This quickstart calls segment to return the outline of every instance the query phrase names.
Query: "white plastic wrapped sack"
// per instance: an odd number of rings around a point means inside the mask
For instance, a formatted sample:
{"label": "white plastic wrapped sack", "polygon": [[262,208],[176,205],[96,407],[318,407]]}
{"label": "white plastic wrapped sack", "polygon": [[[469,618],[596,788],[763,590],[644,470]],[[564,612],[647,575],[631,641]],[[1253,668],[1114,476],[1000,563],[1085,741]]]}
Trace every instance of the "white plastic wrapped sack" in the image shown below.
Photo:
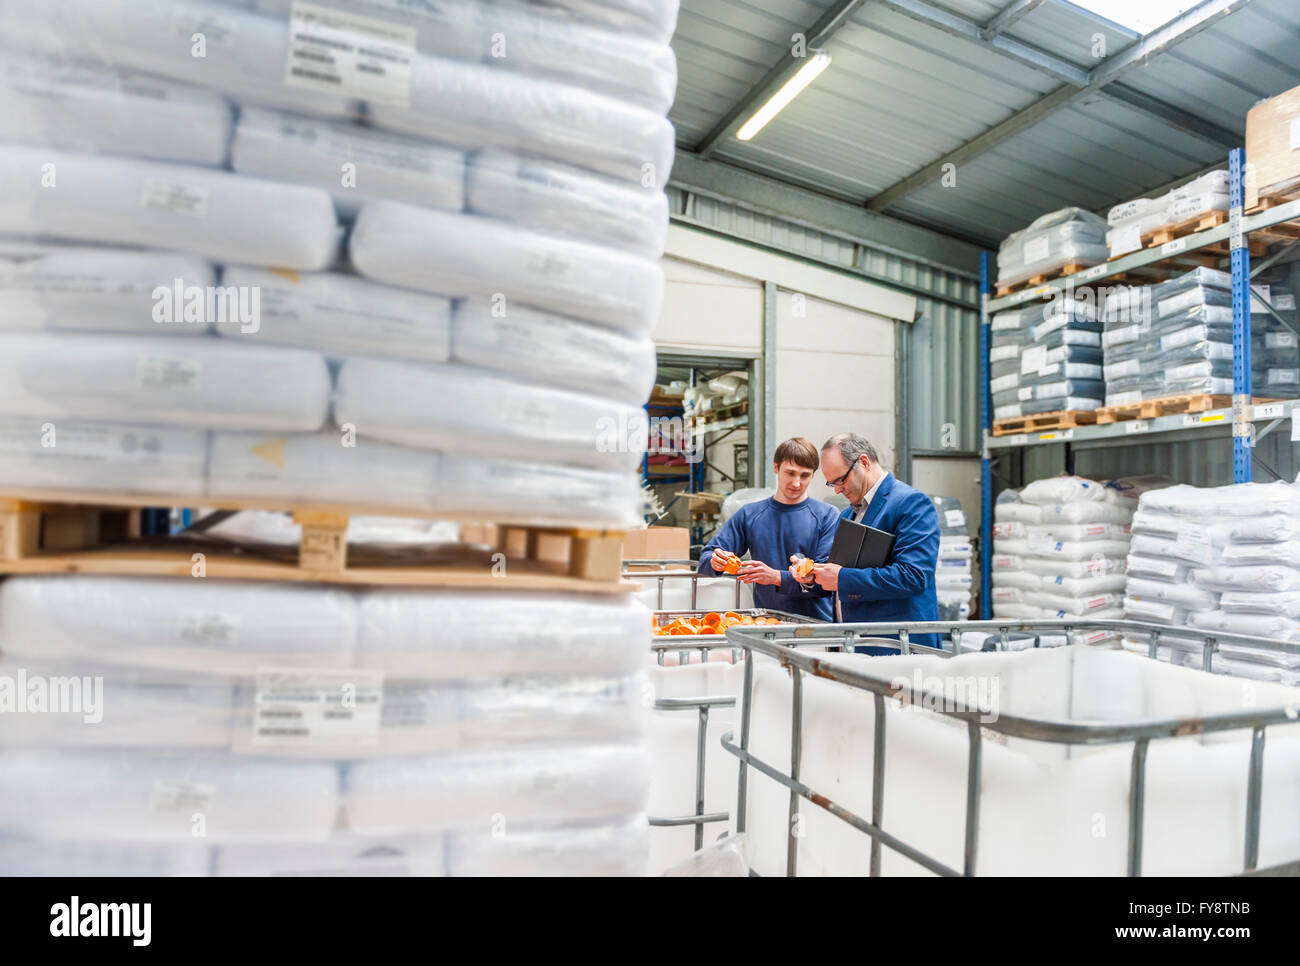
{"label": "white plastic wrapped sack", "polygon": [[[534,523],[540,521],[588,527],[595,525],[626,528],[640,524],[642,493],[637,476],[626,472],[610,472],[514,459],[443,455],[434,499],[438,512],[505,522]],[[520,493],[537,494],[537,499],[520,500]]]}
{"label": "white plastic wrapped sack", "polygon": [[392,203],[367,205],[358,217],[349,244],[350,257],[361,273],[380,282],[446,295],[505,299],[507,306],[518,303],[630,331],[648,332],[657,317],[662,297],[663,273],[656,262],[603,247],[527,231],[493,220],[469,215],[452,214]]}
{"label": "white plastic wrapped sack", "polygon": [[265,667],[351,667],[357,632],[357,609],[352,595],[335,590],[281,583],[228,582],[210,579],[89,576],[18,576],[0,583],[0,648],[12,660],[93,662],[114,667],[118,681],[128,681],[126,670],[226,676],[251,673]]}
{"label": "white plastic wrapped sack", "polygon": [[344,122],[329,122],[246,106],[240,112],[231,151],[233,169],[239,173],[322,188],[330,192],[341,214],[351,217],[367,202],[386,199],[458,212],[464,205],[464,154],[460,151]]}
{"label": "white plastic wrapped sack", "polygon": [[466,148],[492,147],[524,152],[605,174],[639,186],[649,174],[656,184],[666,184],[674,157],[674,130],[664,114],[575,87],[478,65],[418,54],[411,68],[409,104],[367,102],[368,117],[378,127]]}
{"label": "white plastic wrapped sack", "polygon": [[223,270],[223,285],[259,291],[258,328],[217,326],[219,333],[255,343],[259,341],[312,348],[333,356],[370,355],[438,363],[449,358],[451,302],[446,298],[393,288],[341,273],[300,273],[231,267]]}
{"label": "white plastic wrapped sack", "polygon": [[0,330],[61,330],[129,332],[152,335],[204,334],[210,328],[208,320],[183,324],[165,324],[154,320],[158,287],[166,288],[170,297],[179,279],[183,290],[212,286],[216,279],[213,266],[203,258],[175,253],[17,243],[0,244]]}
{"label": "white plastic wrapped sack", "polygon": [[204,255],[219,261],[310,270],[322,269],[335,259],[339,231],[329,194],[319,189],[295,186],[186,165],[84,155],[14,146],[0,153],[0,176],[7,188],[0,196],[0,234],[46,236],[59,239],[157,247]]}
{"label": "white plastic wrapped sack", "polygon": [[504,306],[502,312],[495,312],[490,301],[473,299],[457,303],[452,323],[452,356],[458,361],[578,391],[639,404],[649,397],[656,374],[656,354],[654,341],[647,336],[630,337],[619,332],[519,306]]}
{"label": "white plastic wrapped sack", "polygon": [[44,751],[14,751],[0,755],[0,827],[25,834],[63,840],[94,840],[145,843],[194,843],[194,814],[202,813],[205,842],[234,842],[323,841],[334,825],[339,802],[338,771],[326,763],[240,760],[192,754],[161,755],[125,752],[54,752]]}
{"label": "white plastic wrapped sack", "polygon": [[424,511],[434,510],[439,477],[439,455],[428,450],[412,449],[360,438],[355,446],[344,446],[338,431],[317,433],[270,434],[222,432],[212,433],[208,494],[215,499],[252,499],[310,501]]}
{"label": "white plastic wrapped sack", "polygon": [[396,678],[438,680],[533,674],[617,676],[630,675],[642,666],[650,638],[649,621],[644,609],[625,595],[571,595],[450,591],[372,590],[361,595],[358,665]]}
{"label": "white plastic wrapped sack", "polygon": [[50,57],[25,57],[0,53],[0,117],[5,118],[0,139],[9,142],[93,153],[106,153],[200,165],[222,166],[226,160],[233,114],[228,100],[216,93],[128,71]]}
{"label": "white plastic wrapped sack", "polygon": [[0,486],[12,489],[40,488],[199,497],[205,492],[208,452],[208,434],[204,431],[117,423],[62,420],[50,424],[45,416],[0,416]]}
{"label": "white plastic wrapped sack", "polygon": [[420,833],[458,827],[490,828],[496,814],[516,823],[591,819],[633,813],[644,808],[648,782],[648,765],[643,747],[638,744],[603,744],[512,749],[498,752],[357,762],[347,770],[345,800],[351,828],[364,834]]}
{"label": "white plastic wrapped sack", "polygon": [[[470,2],[452,4],[412,3],[407,0],[326,0],[319,4],[414,29],[417,49],[431,54],[535,77],[547,77],[637,103],[664,115],[672,103],[676,82],[676,59],[668,43],[634,35],[625,29],[615,31],[585,24],[540,5]],[[255,0],[258,10],[286,18],[290,15],[294,0]]]}
{"label": "white plastic wrapped sack", "polygon": [[657,181],[654,190],[615,183],[580,170],[498,151],[482,151],[470,159],[467,184],[468,208],[473,212],[556,233],[600,243],[606,243],[655,258],[663,254],[669,218],[667,197]]}
{"label": "white plastic wrapped sack", "polygon": [[30,336],[0,336],[0,413],[56,419],[117,421],[178,426],[279,431],[320,429],[327,414],[331,381],[324,361],[320,354],[290,348],[236,345],[219,339],[180,339],[67,334]]}
{"label": "white plastic wrapped sack", "polygon": [[507,451],[514,458],[611,469],[629,469],[640,463],[646,436],[645,410],[614,401],[518,383],[466,367],[422,365],[350,357],[339,372],[334,410],[337,422],[354,424],[361,435],[396,443],[497,458]]}
{"label": "white plastic wrapped sack", "polygon": [[[95,60],[220,91],[233,99],[330,117],[356,116],[359,112],[357,78],[366,75],[315,59],[315,72],[307,71],[315,44],[291,59],[289,23],[228,4],[201,0],[71,0],[35,5],[15,0],[0,1],[0,34],[12,45],[80,59]],[[382,61],[357,57],[362,66],[375,67]],[[380,43],[385,39],[373,34],[356,39]],[[400,47],[387,52],[401,57]]]}

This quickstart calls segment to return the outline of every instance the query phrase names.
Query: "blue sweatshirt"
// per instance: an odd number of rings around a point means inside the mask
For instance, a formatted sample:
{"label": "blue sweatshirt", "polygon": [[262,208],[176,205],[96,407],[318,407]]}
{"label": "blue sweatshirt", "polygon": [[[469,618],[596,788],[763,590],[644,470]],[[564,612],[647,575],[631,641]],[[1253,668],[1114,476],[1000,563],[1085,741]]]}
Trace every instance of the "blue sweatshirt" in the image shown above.
{"label": "blue sweatshirt", "polygon": [[810,497],[797,504],[783,504],[772,498],[745,505],[730,518],[701,552],[699,573],[714,575],[710,561],[714,548],[721,548],[742,557],[747,551],[753,560],[760,561],[781,572],[781,586],[753,584],[755,607],[780,610],[827,621],[833,617],[832,599],[814,584],[807,593],[789,571],[791,554],[801,553],[821,563],[827,560],[838,524],[839,510],[824,502]]}

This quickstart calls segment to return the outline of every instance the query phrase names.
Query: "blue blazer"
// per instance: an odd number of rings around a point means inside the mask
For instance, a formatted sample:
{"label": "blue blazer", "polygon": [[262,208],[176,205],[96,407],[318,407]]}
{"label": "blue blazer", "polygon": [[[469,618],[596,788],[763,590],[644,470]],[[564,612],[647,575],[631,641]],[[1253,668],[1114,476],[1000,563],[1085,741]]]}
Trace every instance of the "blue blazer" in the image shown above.
{"label": "blue blazer", "polygon": [[[885,566],[877,568],[840,569],[838,583],[842,617],[846,623],[938,620],[935,580],[940,530],[936,511],[929,497],[891,475],[882,481],[861,522],[896,536]],[[914,643],[938,647],[938,635],[924,634],[910,637]],[[897,653],[868,647],[857,649],[869,653]],[[851,518],[853,511],[851,507],[841,513],[841,519]]]}

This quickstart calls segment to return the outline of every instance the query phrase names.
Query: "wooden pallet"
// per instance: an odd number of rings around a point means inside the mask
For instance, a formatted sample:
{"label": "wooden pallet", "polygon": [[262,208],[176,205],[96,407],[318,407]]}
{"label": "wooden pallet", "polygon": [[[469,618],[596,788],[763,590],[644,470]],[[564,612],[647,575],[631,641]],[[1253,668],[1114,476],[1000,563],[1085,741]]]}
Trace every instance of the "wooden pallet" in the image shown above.
{"label": "wooden pallet", "polygon": [[999,285],[996,289],[996,297],[1000,298],[1008,294],[1023,290],[1035,288],[1055,279],[1061,278],[1075,274],[1092,266],[1079,262],[1071,261],[1057,268],[1041,274],[1033,276],[1025,280],[1007,285]]}
{"label": "wooden pallet", "polygon": [[1165,397],[1119,406],[1103,407],[1097,410],[1097,423],[1103,425],[1131,419],[1150,419],[1165,415],[1191,414],[1232,407],[1232,395],[1191,394]]}
{"label": "wooden pallet", "polygon": [[993,436],[1001,436],[1025,433],[1075,428],[1079,426],[1093,425],[1096,421],[1096,415],[1094,411],[1064,410],[993,421]]}
{"label": "wooden pallet", "polygon": [[[1190,394],[1166,397],[1120,406],[1103,407],[1097,410],[1098,424],[1103,425],[1125,420],[1140,419],[1151,419],[1167,415],[1203,413],[1214,410],[1229,409],[1233,408],[1233,395]],[[1252,405],[1281,401],[1270,397],[1252,397]]]}
{"label": "wooden pallet", "polygon": [[1246,209],[1248,213],[1252,213],[1273,208],[1300,198],[1300,184],[1283,183],[1281,188],[1273,187],[1273,190],[1260,194],[1254,206]]}
{"label": "wooden pallet", "polygon": [[290,509],[302,532],[297,548],[248,548],[211,540],[141,536],[140,517],[142,507],[194,504],[195,499],[49,492],[0,495],[0,575],[78,573],[354,584],[622,593],[636,586],[621,579],[622,530],[509,523],[478,529],[477,538],[494,546],[457,545],[413,560],[409,554],[354,551],[351,560],[345,534],[353,513],[399,515],[390,509],[377,510],[313,505],[308,508],[278,507],[259,501],[219,501],[218,509]]}
{"label": "wooden pallet", "polygon": [[748,401],[742,401],[731,405],[695,414],[692,418],[697,426],[705,425],[742,415],[748,415]]}

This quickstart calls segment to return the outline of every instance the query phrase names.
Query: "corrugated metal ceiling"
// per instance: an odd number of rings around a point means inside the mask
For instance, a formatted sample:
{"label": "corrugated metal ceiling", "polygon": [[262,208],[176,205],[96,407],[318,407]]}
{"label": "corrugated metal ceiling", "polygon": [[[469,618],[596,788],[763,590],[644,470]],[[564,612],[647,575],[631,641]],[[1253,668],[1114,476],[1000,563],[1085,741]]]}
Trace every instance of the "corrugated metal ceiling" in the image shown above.
{"label": "corrugated metal ceiling", "polygon": [[[878,0],[867,0],[826,44],[834,59],[830,68],[750,143],[728,137],[717,145],[714,157],[843,199],[862,203],[1061,87],[1061,80],[989,48],[921,22]],[[1120,102],[1102,92],[1071,103],[959,167],[955,188],[930,183],[887,209],[888,213],[992,245],[1045,211],[1068,205],[1099,209],[1225,159],[1226,147]],[[1213,21],[1204,31],[1126,74],[1121,83],[1231,132],[1244,132],[1244,114],[1255,101],[1300,83],[1300,6],[1292,0],[1254,0],[1248,6]],[[807,31],[832,4],[817,0],[683,0],[675,42],[681,80],[673,115],[681,148],[692,151],[760,78],[786,54],[792,32]],[[1115,55],[1137,36],[1062,0],[1047,0],[1004,32],[1087,71],[1099,64],[1093,49],[1101,34],[1105,55]],[[1008,0],[931,0],[933,5],[980,24],[991,22]]]}

